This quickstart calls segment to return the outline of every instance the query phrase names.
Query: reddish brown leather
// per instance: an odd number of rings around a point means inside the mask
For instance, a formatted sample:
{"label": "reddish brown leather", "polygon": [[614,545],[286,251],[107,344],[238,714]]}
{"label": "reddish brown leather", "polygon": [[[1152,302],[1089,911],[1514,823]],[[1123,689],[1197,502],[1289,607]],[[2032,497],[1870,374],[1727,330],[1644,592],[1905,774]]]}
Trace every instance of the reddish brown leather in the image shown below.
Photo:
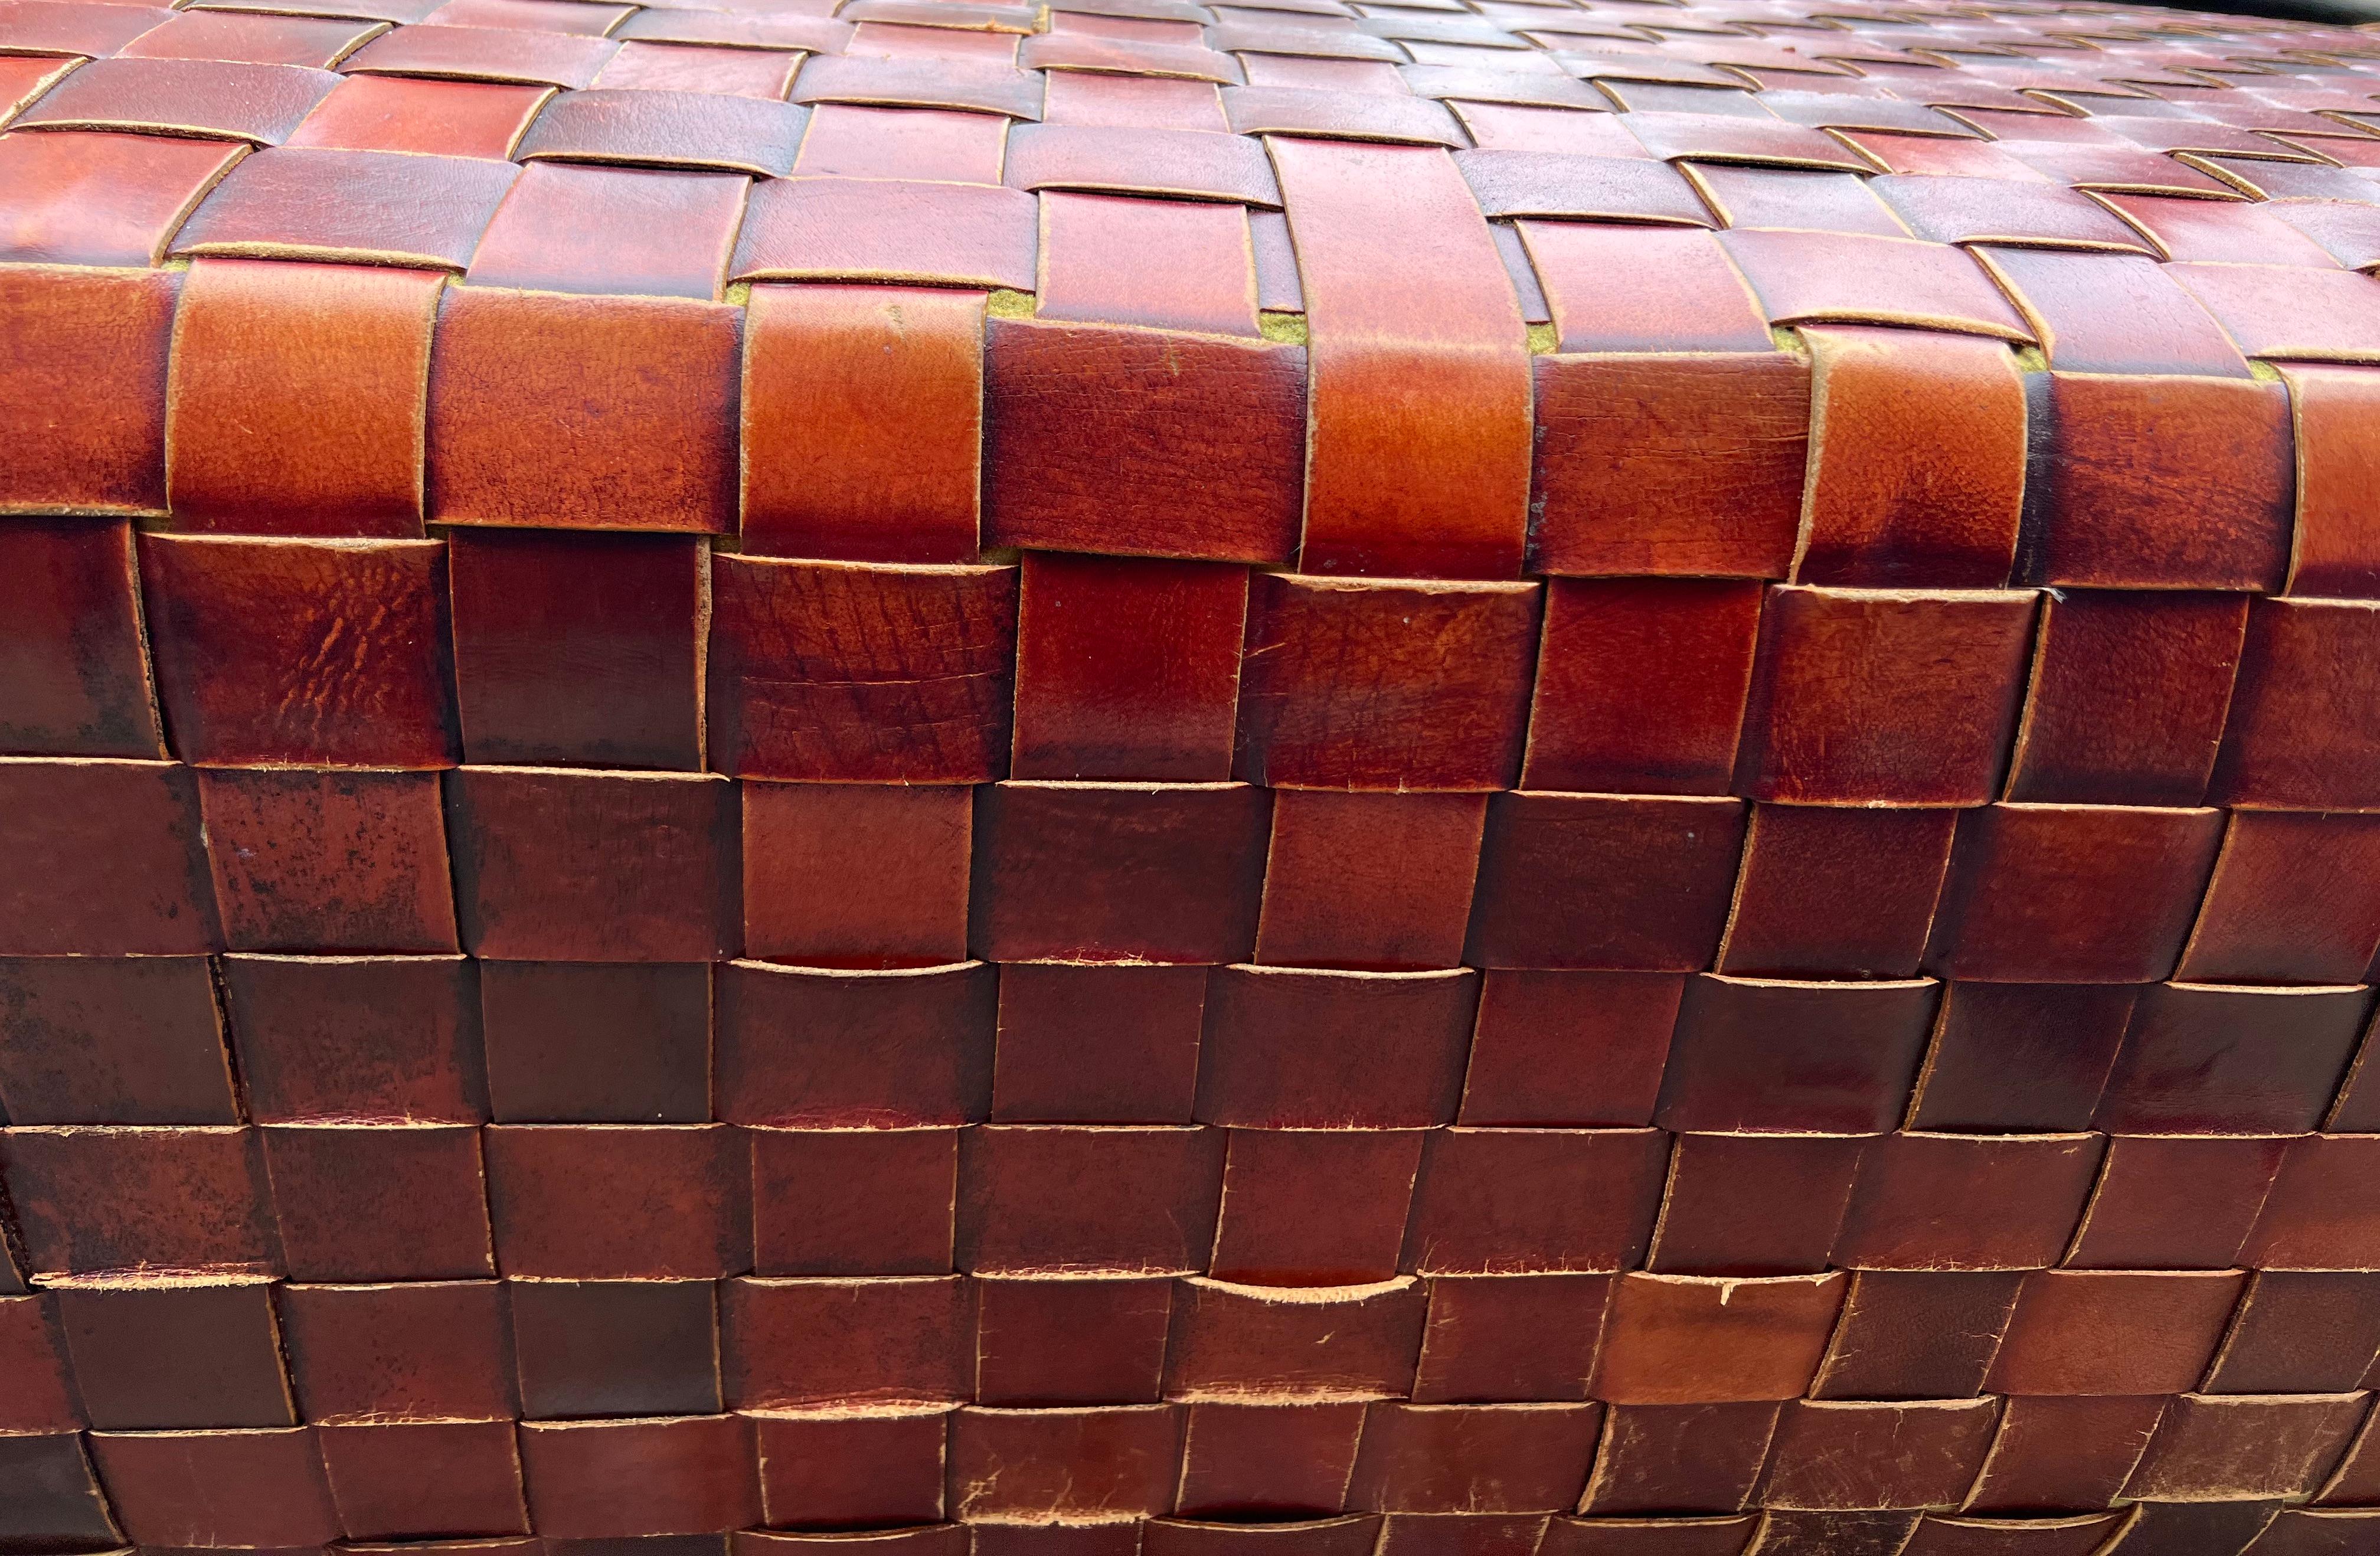
{"label": "reddish brown leather", "polygon": [[666,1556],[2302,1556],[2380,1539],[2380,1070],[2368,1053],[2380,949],[2380,46],[2363,30],[2061,0],[1998,3],[743,0],[724,10],[602,0],[0,1],[0,1556],[111,1550]]}

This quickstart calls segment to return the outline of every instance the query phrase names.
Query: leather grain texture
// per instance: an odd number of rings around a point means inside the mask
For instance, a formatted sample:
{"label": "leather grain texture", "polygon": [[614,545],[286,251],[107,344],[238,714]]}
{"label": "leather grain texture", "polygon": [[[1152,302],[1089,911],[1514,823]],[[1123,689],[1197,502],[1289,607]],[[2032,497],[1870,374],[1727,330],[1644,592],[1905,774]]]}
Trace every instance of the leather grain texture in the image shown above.
{"label": "leather grain texture", "polygon": [[0,1556],[219,1551],[455,1556],[2339,1556],[2380,1551],[2380,33],[2066,0],[0,0]]}

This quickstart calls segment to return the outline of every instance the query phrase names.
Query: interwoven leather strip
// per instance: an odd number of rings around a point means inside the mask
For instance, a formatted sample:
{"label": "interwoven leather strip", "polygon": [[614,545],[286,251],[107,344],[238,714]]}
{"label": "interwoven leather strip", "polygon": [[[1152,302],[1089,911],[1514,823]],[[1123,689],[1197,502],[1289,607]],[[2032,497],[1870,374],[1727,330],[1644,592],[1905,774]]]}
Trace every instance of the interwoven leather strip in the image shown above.
{"label": "interwoven leather strip", "polygon": [[2380,1550],[2380,1082],[2363,1068],[2380,891],[2380,36],[2092,3],[721,0],[721,9],[563,0],[0,0],[0,1538],[5,1552],[411,1546],[494,1556],[2293,1556]]}

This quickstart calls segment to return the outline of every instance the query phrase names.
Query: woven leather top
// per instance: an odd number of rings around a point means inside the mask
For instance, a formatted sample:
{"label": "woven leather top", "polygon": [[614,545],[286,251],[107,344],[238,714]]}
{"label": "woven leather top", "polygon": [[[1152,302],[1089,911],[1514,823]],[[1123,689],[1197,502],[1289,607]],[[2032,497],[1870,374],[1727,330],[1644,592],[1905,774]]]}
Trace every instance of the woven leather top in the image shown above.
{"label": "woven leather top", "polygon": [[[945,563],[1014,546],[1430,577],[1687,574],[1867,587],[2031,584],[2358,593],[2380,577],[2358,504],[2360,377],[2301,365],[2380,360],[2378,38],[2341,30],[2093,6],[1275,2],[1221,8],[1135,0],[1043,9],[903,0],[696,9],[547,0],[276,0],[163,10],[78,0],[0,0],[0,261],[112,274],[5,273],[13,355],[0,417],[0,507],[171,513],[176,532],[407,537],[428,522],[735,534],[745,553]],[[2037,404],[2032,480],[2021,439],[2028,382]]]}
{"label": "woven leather top", "polygon": [[567,0],[0,0],[0,1552],[352,1548],[603,1556],[2302,1556],[2380,1549],[2380,1071],[2363,1062],[2380,921],[2380,35],[2098,4],[1370,0],[722,0],[722,8]]}

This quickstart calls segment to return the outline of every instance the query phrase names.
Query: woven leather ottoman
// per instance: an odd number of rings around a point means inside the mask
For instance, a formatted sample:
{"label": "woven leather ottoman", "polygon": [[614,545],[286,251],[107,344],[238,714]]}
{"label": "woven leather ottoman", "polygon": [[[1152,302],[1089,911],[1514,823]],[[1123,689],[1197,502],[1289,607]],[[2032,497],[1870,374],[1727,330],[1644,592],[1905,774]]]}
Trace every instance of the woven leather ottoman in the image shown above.
{"label": "woven leather ottoman", "polygon": [[2380,1070],[2362,1066],[2380,930],[2380,34],[2095,4],[1668,0],[847,0],[0,2],[0,1553],[367,1550],[509,1556],[2332,1556],[2380,1551]]}

